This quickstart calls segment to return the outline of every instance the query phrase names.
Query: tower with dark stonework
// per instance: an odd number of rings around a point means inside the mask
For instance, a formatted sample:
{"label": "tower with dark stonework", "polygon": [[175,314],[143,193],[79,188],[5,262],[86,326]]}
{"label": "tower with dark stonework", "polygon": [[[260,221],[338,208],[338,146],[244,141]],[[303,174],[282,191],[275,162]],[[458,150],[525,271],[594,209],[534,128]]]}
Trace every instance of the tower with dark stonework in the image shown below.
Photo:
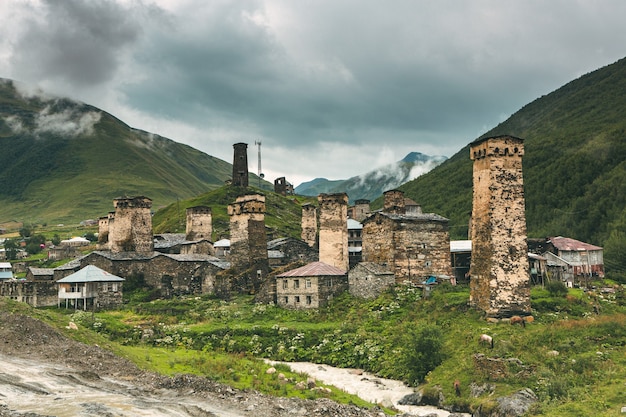
{"label": "tower with dark stonework", "polygon": [[232,181],[232,186],[248,187],[248,175],[247,144],[245,143],[237,143],[233,145],[234,151]]}

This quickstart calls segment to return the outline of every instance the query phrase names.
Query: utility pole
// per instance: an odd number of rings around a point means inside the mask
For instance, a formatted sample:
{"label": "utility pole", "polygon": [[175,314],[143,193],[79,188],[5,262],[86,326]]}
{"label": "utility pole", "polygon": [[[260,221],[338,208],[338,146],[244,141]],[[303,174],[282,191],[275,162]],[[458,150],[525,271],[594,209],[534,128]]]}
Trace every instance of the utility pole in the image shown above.
{"label": "utility pole", "polygon": [[258,169],[258,187],[261,188],[261,181],[264,176],[262,172],[261,163],[261,141],[256,141],[255,139],[255,145],[257,145],[258,151],[258,163],[257,167]]}

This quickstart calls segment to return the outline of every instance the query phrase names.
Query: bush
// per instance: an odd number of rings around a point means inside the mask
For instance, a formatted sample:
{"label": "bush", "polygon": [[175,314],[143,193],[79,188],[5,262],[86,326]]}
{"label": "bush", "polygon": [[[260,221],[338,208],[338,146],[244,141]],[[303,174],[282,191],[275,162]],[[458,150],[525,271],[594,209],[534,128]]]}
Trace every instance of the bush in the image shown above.
{"label": "bush", "polygon": [[445,358],[443,350],[443,341],[441,329],[433,325],[423,325],[411,329],[408,333],[408,338],[403,360],[404,369],[406,370],[406,382],[410,385],[415,386],[423,382],[427,374],[441,364]]}
{"label": "bush", "polygon": [[546,288],[552,297],[564,297],[566,296],[568,292],[568,288],[567,287],[562,281],[558,280],[552,280],[554,281],[550,281],[546,284]]}

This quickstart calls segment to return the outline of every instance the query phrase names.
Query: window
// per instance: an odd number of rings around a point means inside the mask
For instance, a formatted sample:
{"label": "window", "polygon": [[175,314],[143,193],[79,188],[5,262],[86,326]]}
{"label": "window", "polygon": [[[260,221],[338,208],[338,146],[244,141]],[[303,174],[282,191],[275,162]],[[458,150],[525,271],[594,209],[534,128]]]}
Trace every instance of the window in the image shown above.
{"label": "window", "polygon": [[289,304],[289,297],[287,296],[284,297],[284,302],[285,304]]}
{"label": "window", "polygon": [[283,283],[282,288],[284,289],[288,289],[288,280],[283,280]]}
{"label": "window", "polygon": [[312,286],[311,279],[306,279],[305,283],[305,287],[307,288],[311,288]]}
{"label": "window", "polygon": [[300,296],[295,296],[295,303],[300,303]]}
{"label": "window", "polygon": [[299,280],[297,279],[295,280],[294,281],[294,289],[298,289],[299,287]]}
{"label": "window", "polygon": [[311,305],[312,303],[312,297],[310,296],[306,296],[306,303],[307,305]]}

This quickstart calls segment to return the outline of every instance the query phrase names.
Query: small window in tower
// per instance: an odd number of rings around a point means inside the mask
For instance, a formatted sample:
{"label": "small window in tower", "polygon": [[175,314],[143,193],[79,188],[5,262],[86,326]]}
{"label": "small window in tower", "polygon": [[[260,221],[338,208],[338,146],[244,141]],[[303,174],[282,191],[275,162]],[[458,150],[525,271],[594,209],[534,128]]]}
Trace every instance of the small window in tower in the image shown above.
{"label": "small window in tower", "polygon": [[300,303],[300,296],[295,296],[295,303]]}

